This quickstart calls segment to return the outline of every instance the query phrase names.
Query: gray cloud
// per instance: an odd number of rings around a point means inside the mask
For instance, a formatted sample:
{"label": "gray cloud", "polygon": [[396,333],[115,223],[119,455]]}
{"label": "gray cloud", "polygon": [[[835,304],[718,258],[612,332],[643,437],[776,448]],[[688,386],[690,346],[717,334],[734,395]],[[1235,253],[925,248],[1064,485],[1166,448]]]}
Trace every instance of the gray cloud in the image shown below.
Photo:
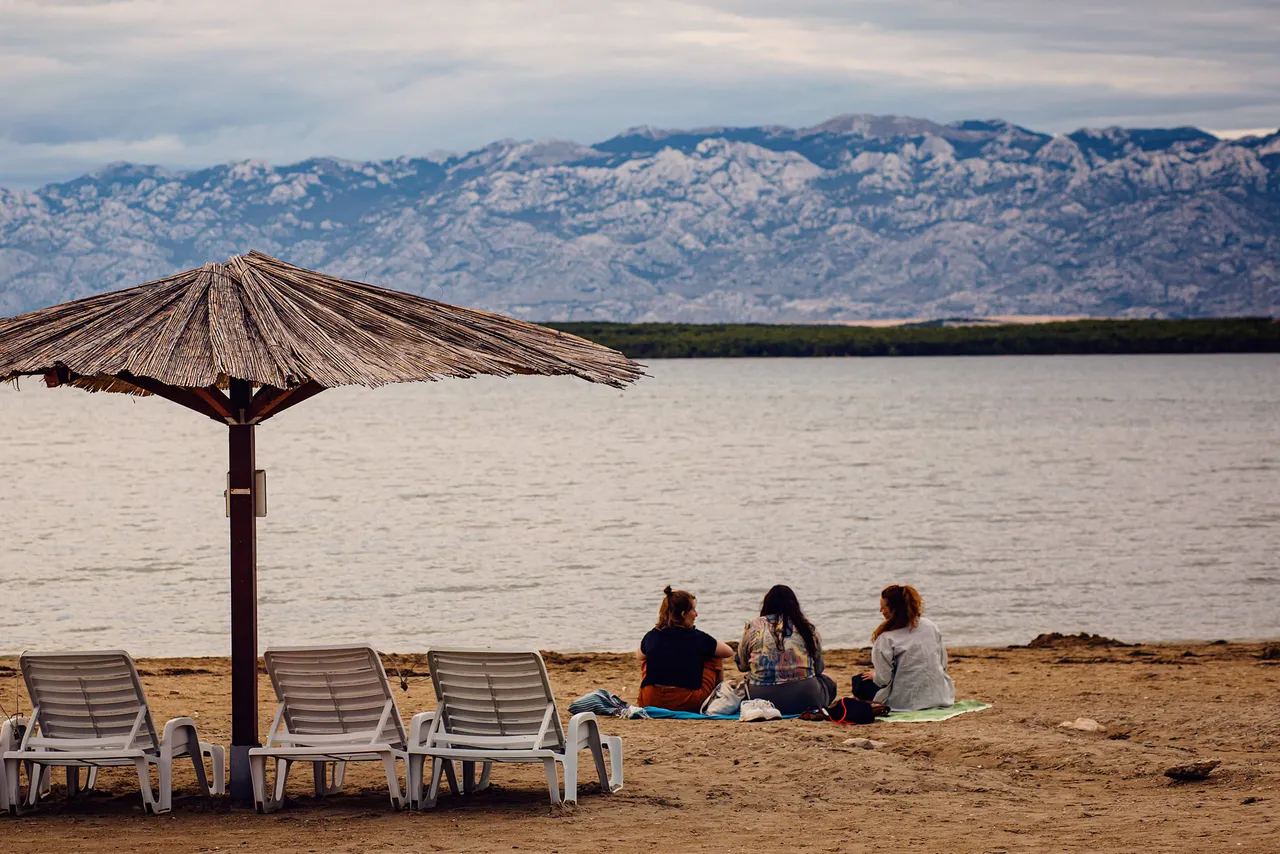
{"label": "gray cloud", "polygon": [[283,162],[322,154],[366,158],[475,147],[496,138],[556,136],[594,142],[631,125],[812,124],[840,112],[892,112],[945,120],[1001,117],[1042,130],[1067,131],[1083,125],[1197,125],[1214,129],[1275,127],[1280,121],[1280,13],[1271,1],[1225,0],[1214,8],[1189,0],[1080,0],[1068,3],[1039,0],[787,0],[651,0],[639,2],[480,0],[460,4],[438,0],[281,0],[265,5],[249,0],[115,0],[111,2],[18,2],[0,5],[0,185],[27,186],[71,176],[121,158],[180,167],[251,157]]}

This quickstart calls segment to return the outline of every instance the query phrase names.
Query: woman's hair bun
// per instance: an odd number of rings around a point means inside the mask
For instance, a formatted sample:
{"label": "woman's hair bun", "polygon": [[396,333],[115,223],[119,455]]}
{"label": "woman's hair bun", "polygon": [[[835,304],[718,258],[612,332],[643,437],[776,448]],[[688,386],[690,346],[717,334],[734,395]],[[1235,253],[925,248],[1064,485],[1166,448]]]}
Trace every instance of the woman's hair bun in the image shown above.
{"label": "woman's hair bun", "polygon": [[673,592],[673,588],[668,584],[664,589],[664,595],[670,597]]}

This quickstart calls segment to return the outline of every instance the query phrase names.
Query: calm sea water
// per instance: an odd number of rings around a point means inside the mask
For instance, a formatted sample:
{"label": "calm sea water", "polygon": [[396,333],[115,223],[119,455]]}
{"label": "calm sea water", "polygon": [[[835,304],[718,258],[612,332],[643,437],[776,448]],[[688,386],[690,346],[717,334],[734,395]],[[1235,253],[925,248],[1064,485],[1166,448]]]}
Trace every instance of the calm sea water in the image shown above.
{"label": "calm sea water", "polygon": [[[662,587],[669,582],[698,594],[701,628],[734,639],[771,583],[792,584],[829,647],[864,645],[877,619],[877,591],[888,582],[913,583],[951,644],[1019,643],[1043,631],[1091,631],[1131,640],[1280,637],[1280,356],[1230,356],[670,361],[651,364],[651,376],[626,393],[569,379],[493,379],[327,392],[258,428],[258,466],[267,470],[269,516],[259,520],[261,644],[370,640],[385,650],[408,651],[446,644],[498,644],[563,649],[631,650],[652,623]],[[165,401],[47,389],[33,380],[0,392],[5,487],[0,511],[0,649],[121,647],[142,655],[228,652],[228,534],[222,499],[227,453],[226,428]]]}

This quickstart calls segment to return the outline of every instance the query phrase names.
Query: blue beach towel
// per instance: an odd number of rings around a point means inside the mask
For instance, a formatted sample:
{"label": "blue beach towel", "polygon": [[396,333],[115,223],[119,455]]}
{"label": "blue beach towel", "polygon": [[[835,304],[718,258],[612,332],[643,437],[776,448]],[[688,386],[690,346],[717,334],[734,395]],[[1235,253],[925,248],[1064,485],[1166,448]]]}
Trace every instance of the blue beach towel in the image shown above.
{"label": "blue beach towel", "polygon": [[[649,718],[656,719],[703,720],[736,721],[740,719],[738,714],[728,715],[707,715],[694,712],[676,711],[655,707],[645,707],[644,711]],[[783,715],[783,718],[798,718],[799,714]]]}

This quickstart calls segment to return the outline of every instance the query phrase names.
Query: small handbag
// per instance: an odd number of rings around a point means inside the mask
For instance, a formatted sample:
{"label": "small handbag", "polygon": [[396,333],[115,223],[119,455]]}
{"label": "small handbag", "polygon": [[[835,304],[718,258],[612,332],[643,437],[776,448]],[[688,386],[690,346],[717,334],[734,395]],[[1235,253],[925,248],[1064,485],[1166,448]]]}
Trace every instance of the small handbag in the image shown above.
{"label": "small handbag", "polygon": [[733,715],[738,713],[742,702],[746,695],[744,683],[725,680],[719,683],[701,707],[701,713],[709,716]]}

